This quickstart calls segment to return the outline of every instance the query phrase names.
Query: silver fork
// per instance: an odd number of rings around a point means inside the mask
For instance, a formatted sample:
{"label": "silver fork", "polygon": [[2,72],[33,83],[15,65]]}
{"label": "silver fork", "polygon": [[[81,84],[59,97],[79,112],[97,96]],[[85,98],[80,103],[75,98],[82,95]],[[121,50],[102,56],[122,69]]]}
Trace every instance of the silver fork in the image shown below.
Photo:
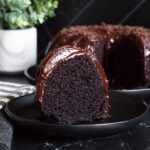
{"label": "silver fork", "polygon": [[2,109],[4,105],[12,99],[15,98],[26,95],[33,93],[35,91],[35,87],[31,85],[25,84],[21,84],[8,82],[4,82],[0,81],[0,109]]}

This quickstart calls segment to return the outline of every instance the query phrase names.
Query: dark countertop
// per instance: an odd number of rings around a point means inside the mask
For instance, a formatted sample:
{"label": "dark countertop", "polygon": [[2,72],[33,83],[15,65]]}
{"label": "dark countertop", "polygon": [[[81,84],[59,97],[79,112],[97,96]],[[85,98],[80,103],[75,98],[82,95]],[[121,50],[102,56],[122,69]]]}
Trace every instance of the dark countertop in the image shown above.
{"label": "dark countertop", "polygon": [[[12,150],[71,150],[81,150],[79,149],[98,150],[100,149],[105,150],[150,150],[150,117],[149,119],[150,113],[150,108],[149,111],[144,121],[138,125],[138,126],[131,130],[126,132],[119,135],[103,138],[102,137],[98,138],[80,139],[69,140],[65,139],[53,139],[41,138],[31,134],[33,133],[24,133],[24,131],[22,131],[16,128],[14,128],[14,135],[12,145]],[[23,75],[0,75],[0,80],[7,81],[9,81],[21,83],[28,83],[26,79]],[[149,104],[149,99],[146,100]]]}

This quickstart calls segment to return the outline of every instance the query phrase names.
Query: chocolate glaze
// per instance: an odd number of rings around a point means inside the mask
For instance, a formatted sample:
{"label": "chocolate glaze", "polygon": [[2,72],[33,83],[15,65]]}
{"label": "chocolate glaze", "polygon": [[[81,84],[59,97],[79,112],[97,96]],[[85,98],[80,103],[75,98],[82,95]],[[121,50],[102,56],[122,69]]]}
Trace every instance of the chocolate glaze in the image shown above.
{"label": "chocolate glaze", "polygon": [[94,63],[95,63],[103,83],[104,87],[105,98],[106,102],[105,106],[106,110],[106,114],[108,112],[110,107],[109,104],[109,100],[108,91],[109,87],[107,78],[103,69],[103,68],[95,56],[94,53],[89,52],[91,51],[86,51],[80,48],[77,48],[69,46],[65,46],[58,49],[56,49],[52,52],[48,54],[46,58],[45,58],[41,64],[39,74],[37,89],[36,94],[36,99],[39,107],[40,105],[41,107],[42,100],[43,102],[43,97],[45,85],[47,79],[49,75],[55,68],[60,63],[76,56],[85,55],[89,56]]}
{"label": "chocolate glaze", "polygon": [[74,27],[71,27],[67,29],[64,29],[57,34],[51,47],[51,49],[56,48],[58,48],[62,46],[69,45],[81,48],[87,50],[92,51],[90,52],[95,52],[97,57],[100,62],[102,62],[103,58],[103,51],[104,43],[103,36],[100,34],[99,33],[98,28],[99,30],[98,26],[78,26]]}

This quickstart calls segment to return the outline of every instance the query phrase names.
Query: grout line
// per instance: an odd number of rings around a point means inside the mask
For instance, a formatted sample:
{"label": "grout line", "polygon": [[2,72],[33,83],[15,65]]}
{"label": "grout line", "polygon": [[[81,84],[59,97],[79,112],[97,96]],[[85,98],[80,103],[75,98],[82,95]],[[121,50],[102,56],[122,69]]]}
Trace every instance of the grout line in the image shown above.
{"label": "grout line", "polygon": [[95,0],[89,0],[91,1],[86,4],[88,5],[84,5],[86,6],[82,9],[81,8],[81,12],[80,10],[79,13],[65,26],[68,27],[71,25],[72,25],[72,23],[76,21],[83,13]]}
{"label": "grout line", "polygon": [[145,2],[147,0],[141,0],[141,2],[136,5],[130,12],[126,14],[124,18],[119,21],[119,24],[122,24],[134,14]]}

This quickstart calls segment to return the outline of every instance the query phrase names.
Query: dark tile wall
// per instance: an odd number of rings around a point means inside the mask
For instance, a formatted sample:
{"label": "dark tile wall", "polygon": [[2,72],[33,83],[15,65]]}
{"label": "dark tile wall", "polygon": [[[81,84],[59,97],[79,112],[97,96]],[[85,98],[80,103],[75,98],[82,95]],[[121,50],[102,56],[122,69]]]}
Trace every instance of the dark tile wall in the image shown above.
{"label": "dark tile wall", "polygon": [[59,7],[56,11],[56,15],[55,17],[50,19],[46,22],[43,24],[38,26],[38,53],[39,61],[44,55],[44,51],[48,43],[53,36],[62,28],[68,25],[84,8],[85,7],[91,3],[91,0],[59,0]]}
{"label": "dark tile wall", "polygon": [[113,24],[115,24],[119,23],[126,14],[132,10],[132,8],[140,2],[140,0],[95,0],[90,6],[73,24],[100,24],[101,22],[105,22]]}
{"label": "dark tile wall", "polygon": [[134,12],[124,23],[125,24],[135,25],[142,26],[150,28],[150,0],[145,0],[145,1],[141,6],[141,7]]}
{"label": "dark tile wall", "polygon": [[82,24],[99,24],[103,22],[114,24],[120,23],[124,24],[135,25],[141,25],[146,27],[150,27],[150,0],[59,0],[59,7],[56,12],[56,16],[55,17],[50,19],[43,24],[37,27],[38,29],[38,47],[39,61],[44,55],[44,51],[48,43],[52,38],[61,28],[73,25]]}

